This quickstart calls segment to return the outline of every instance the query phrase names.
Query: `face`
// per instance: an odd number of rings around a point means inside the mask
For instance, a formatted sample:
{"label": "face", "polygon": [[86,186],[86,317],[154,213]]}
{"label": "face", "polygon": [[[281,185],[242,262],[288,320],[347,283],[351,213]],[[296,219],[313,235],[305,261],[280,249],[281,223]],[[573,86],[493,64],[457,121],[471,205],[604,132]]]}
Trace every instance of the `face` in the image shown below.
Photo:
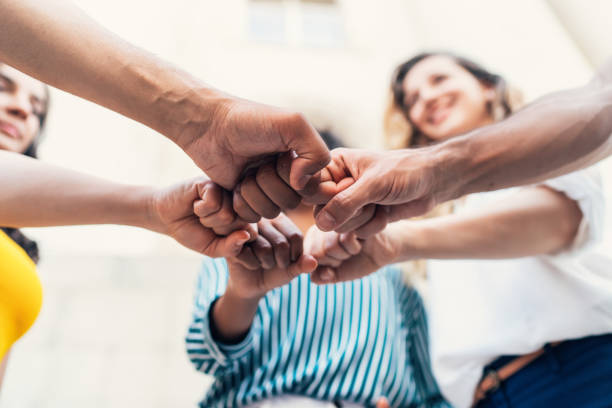
{"label": "face", "polygon": [[32,143],[40,129],[40,115],[46,111],[46,96],[44,84],[4,64],[0,64],[0,149],[18,153],[24,153]]}
{"label": "face", "polygon": [[459,65],[451,58],[444,56],[431,56],[420,61],[408,72],[402,84],[405,96],[404,105],[411,121],[423,134],[436,141],[441,141],[492,122],[491,116],[487,108],[487,102],[494,98],[494,93],[490,86],[485,85],[464,68]]}

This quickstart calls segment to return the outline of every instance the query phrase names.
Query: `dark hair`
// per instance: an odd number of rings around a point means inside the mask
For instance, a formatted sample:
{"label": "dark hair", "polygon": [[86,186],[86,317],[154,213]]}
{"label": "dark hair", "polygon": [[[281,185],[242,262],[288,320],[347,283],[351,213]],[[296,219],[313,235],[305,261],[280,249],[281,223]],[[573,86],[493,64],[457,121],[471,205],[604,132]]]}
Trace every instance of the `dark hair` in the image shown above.
{"label": "dark hair", "polygon": [[[419,62],[427,58],[435,56],[445,56],[451,59],[470,73],[478,80],[494,88],[499,96],[499,101],[502,108],[504,117],[512,113],[512,108],[507,98],[507,85],[505,79],[501,76],[490,71],[475,62],[468,59],[449,52],[423,52],[411,58],[397,67],[392,75],[391,88],[394,103],[400,107],[406,118],[410,122],[404,101],[405,97],[403,86],[403,82],[410,70]],[[423,139],[420,134],[414,134],[413,144],[419,144],[419,139]],[[418,133],[418,129],[412,124],[416,132]],[[489,109],[492,109],[492,105]]]}
{"label": "dark hair", "polygon": [[[5,227],[0,227],[1,230],[21,247],[36,264],[39,260],[39,249],[37,243],[29,238],[18,229]],[[44,112],[38,115],[39,123],[39,131],[30,145],[23,153],[25,155],[34,158],[38,158],[38,147],[42,138],[48,110],[49,106],[50,96],[49,87],[46,85],[44,86],[46,99]]]}

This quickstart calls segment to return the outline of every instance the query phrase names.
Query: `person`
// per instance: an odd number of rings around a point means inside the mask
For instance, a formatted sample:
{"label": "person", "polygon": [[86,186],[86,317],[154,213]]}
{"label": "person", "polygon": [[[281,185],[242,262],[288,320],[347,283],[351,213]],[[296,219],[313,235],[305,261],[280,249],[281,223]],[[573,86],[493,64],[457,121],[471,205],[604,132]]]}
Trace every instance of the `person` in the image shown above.
{"label": "person", "polygon": [[39,80],[92,101],[149,126],[179,145],[211,179],[228,189],[232,188],[247,168],[258,165],[265,157],[292,150],[298,154],[291,162],[290,185],[297,190],[302,189],[309,179],[329,162],[329,152],[312,126],[308,124],[302,115],[230,96],[203,83],[185,72],[122,40],[101,27],[70,2],[59,0],[25,0],[19,2],[0,0],[2,36],[0,36],[0,60]]}
{"label": "person", "polygon": [[0,175],[0,189],[4,198],[0,201],[0,355],[0,386],[6,362],[5,356],[11,345],[25,333],[35,320],[42,302],[42,290],[35,272],[35,263],[39,259],[38,246],[17,228],[21,227],[110,223],[136,226],[169,235],[188,248],[213,256],[239,254],[244,243],[255,236],[257,232],[240,220],[230,220],[234,232],[222,237],[202,225],[194,214],[194,206],[199,206],[213,183],[202,177],[162,189],[145,186],[122,185],[67,170],[35,160],[44,128],[49,102],[49,93],[46,85],[0,62]]}
{"label": "person", "polygon": [[[259,221],[259,239],[266,238],[268,251],[254,250],[253,264],[246,268],[244,262],[230,257],[226,259],[206,259],[197,281],[193,319],[186,338],[188,355],[198,370],[213,376],[215,380],[199,406],[206,407],[255,407],[290,406],[329,407],[376,406],[447,406],[440,395],[429,368],[426,326],[421,299],[416,291],[402,284],[399,268],[386,267],[362,280],[327,287],[314,285],[307,273],[316,266],[311,256],[302,255],[302,233],[314,224],[312,205],[303,204],[271,221]],[[304,256],[311,263],[300,271],[287,267],[288,259],[300,261]],[[332,134],[320,132],[329,147],[336,143]],[[202,219],[211,222],[205,213],[199,213]],[[220,203],[223,199],[220,195],[215,200]],[[356,240],[347,244],[358,245]]]}
{"label": "person", "polygon": [[[432,364],[435,376],[444,396],[456,407],[477,407],[608,406],[612,404],[609,387],[612,376],[612,320],[612,276],[609,272],[611,260],[589,249],[601,238],[605,203],[597,168],[591,168],[522,188],[477,194],[454,202],[452,214],[389,225],[386,229],[360,242],[360,247],[348,248],[343,243],[351,240],[351,234],[311,230],[305,241],[313,244],[305,250],[317,259],[321,269],[335,269],[333,276],[346,279],[362,276],[391,262],[434,258],[427,267]],[[434,53],[418,55],[400,66],[393,79],[394,107],[402,111],[409,133],[405,133],[403,148],[446,139],[499,119],[495,114],[501,107],[501,118],[510,112],[503,79],[470,61],[452,55]]]}

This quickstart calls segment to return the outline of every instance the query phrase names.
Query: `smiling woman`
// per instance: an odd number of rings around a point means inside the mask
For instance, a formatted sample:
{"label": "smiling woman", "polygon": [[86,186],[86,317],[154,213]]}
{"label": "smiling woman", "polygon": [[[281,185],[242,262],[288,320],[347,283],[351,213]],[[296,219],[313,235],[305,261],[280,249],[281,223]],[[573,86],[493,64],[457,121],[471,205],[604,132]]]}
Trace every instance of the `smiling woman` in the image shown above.
{"label": "smiling woman", "polygon": [[471,60],[448,53],[420,53],[397,67],[392,77],[391,90],[391,101],[385,114],[385,128],[389,145],[393,148],[418,147],[441,141],[475,128],[504,118],[523,104],[521,92],[512,87],[508,86],[504,78],[484,68]]}
{"label": "smiling woman", "polygon": [[32,157],[36,157],[36,148],[45,122],[49,100],[49,94],[48,87],[41,82],[28,76],[5,64],[0,64],[0,149],[25,154]]}

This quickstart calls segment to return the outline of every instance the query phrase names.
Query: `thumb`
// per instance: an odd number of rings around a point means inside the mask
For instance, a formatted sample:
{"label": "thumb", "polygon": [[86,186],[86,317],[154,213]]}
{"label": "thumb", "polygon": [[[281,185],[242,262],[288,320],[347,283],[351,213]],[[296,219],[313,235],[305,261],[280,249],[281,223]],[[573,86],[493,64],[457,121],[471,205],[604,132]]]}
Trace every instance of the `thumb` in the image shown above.
{"label": "thumb", "polygon": [[300,126],[303,130],[297,134],[290,141],[289,146],[298,156],[292,160],[290,174],[290,185],[296,190],[302,190],[307,184],[311,177],[317,173],[327,165],[331,159],[330,152],[322,139],[312,126],[303,119],[302,125]]}
{"label": "thumb", "polygon": [[368,176],[364,176],[344,190],[338,193],[321,209],[316,217],[317,226],[324,231],[330,231],[339,227],[354,216],[361,208],[371,203],[370,194],[373,188],[372,181]]}
{"label": "thumb", "polygon": [[390,405],[388,401],[385,397],[382,397],[377,401],[376,408],[390,408]]}
{"label": "thumb", "polygon": [[287,271],[292,277],[296,277],[301,274],[313,272],[317,267],[317,261],[313,256],[304,254],[295,262],[288,267]]}
{"label": "thumb", "polygon": [[237,257],[241,252],[243,247],[251,238],[251,234],[245,230],[239,230],[233,232],[227,236],[222,238],[217,238],[223,242],[218,247],[220,250],[213,256],[220,257]]}

